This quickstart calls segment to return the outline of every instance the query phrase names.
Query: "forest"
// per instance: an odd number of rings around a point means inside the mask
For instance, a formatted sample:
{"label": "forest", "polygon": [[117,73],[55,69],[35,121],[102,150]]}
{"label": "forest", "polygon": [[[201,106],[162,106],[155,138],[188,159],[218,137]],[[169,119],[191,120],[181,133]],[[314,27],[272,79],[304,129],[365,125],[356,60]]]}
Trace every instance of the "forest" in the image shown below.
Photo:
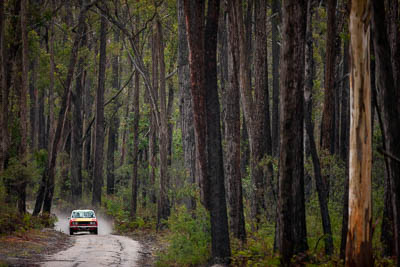
{"label": "forest", "polygon": [[210,266],[214,264],[229,266],[400,266],[400,62],[400,14],[399,0],[35,0],[0,0],[0,237],[33,227],[44,227],[54,210],[70,211],[79,208],[91,208],[112,218],[116,232],[122,235],[133,232],[152,233],[163,246],[155,257],[155,266]]}

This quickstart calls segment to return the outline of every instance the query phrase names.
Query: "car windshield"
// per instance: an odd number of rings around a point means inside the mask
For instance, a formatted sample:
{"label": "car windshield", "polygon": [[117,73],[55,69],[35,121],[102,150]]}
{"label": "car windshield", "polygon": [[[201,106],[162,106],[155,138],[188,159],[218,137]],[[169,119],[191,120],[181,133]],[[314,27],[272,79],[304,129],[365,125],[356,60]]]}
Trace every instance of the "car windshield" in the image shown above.
{"label": "car windshield", "polygon": [[95,218],[94,212],[92,211],[73,211],[71,217],[74,218]]}

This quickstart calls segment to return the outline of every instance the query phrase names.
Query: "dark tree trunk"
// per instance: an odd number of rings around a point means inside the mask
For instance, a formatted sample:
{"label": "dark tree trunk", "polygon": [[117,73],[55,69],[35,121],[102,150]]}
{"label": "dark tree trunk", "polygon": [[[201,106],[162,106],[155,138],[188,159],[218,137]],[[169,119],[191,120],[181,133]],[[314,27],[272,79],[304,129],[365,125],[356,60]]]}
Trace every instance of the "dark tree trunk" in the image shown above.
{"label": "dark tree trunk", "polygon": [[282,42],[280,72],[281,105],[280,124],[280,138],[279,205],[280,225],[279,238],[279,249],[282,256],[282,264],[286,266],[290,265],[290,260],[293,254],[301,253],[308,249],[305,219],[304,190],[303,147],[303,139],[304,71],[304,60],[305,56],[304,52],[306,21],[306,11],[307,5],[306,1],[285,1],[283,4],[283,13]]}
{"label": "dark tree trunk", "polygon": [[96,110],[95,133],[95,139],[93,175],[93,185],[92,206],[100,206],[101,204],[102,189],[103,183],[103,166],[104,134],[104,94],[105,88],[106,54],[107,32],[107,18],[101,15],[100,38],[100,51],[98,81],[98,86],[96,94]]}
{"label": "dark tree trunk", "polygon": [[[28,114],[27,97],[29,89],[28,80],[29,68],[28,47],[28,38],[27,23],[28,15],[27,13],[29,9],[28,2],[27,0],[21,0],[21,12],[20,10],[21,18],[20,17],[21,25],[22,53],[22,62],[20,101],[19,119],[20,125],[20,132],[21,138],[20,145],[18,153],[19,155],[19,159],[23,165],[27,166],[27,160],[26,158],[28,150]],[[26,192],[27,180],[22,180],[18,182],[17,188],[18,196],[18,209],[20,213],[26,213]]]}
{"label": "dark tree trunk", "polygon": [[[85,57],[81,55],[78,61],[76,83],[75,88],[72,92],[71,97],[72,103],[72,107],[71,134],[71,155],[70,159],[71,167],[71,192],[72,194],[71,199],[75,205],[81,201],[82,195],[82,151],[83,153],[82,146],[83,127],[82,112],[82,101],[84,86],[85,77],[84,73],[85,63]],[[86,38],[82,37],[80,46],[83,47],[86,45]],[[86,33],[86,26],[84,26],[84,30]],[[83,36],[87,36],[84,33]]]}
{"label": "dark tree trunk", "polygon": [[398,0],[389,0],[387,8],[388,18],[387,20],[389,29],[389,41],[391,49],[391,55],[392,55],[391,59],[393,71],[394,81],[396,88],[399,88],[400,84],[400,37],[399,39],[400,33],[399,8],[399,4]]}
{"label": "dark tree trunk", "polygon": [[8,115],[7,117],[8,111],[8,98],[9,92],[8,94],[7,78],[5,66],[7,61],[7,55],[5,43],[4,32],[5,34],[4,27],[5,23],[4,6],[4,1],[0,1],[0,79],[1,83],[0,96],[1,109],[0,116],[0,134],[1,132],[0,141],[0,172],[3,171],[5,164],[7,156],[8,138]]}
{"label": "dark tree trunk", "polygon": [[324,101],[323,116],[321,130],[321,148],[327,151],[332,154],[334,149],[334,111],[335,107],[334,102],[335,95],[334,91],[335,65],[335,61],[336,53],[335,55],[336,25],[336,6],[337,0],[329,0],[327,8],[328,17],[327,26],[326,51],[325,81],[325,90]]}
{"label": "dark tree trunk", "polygon": [[137,71],[135,74],[133,98],[133,110],[134,114],[133,127],[133,153],[132,160],[133,164],[132,183],[131,193],[132,197],[130,216],[133,218],[135,218],[137,210],[138,182],[138,166],[139,168],[138,159],[139,133],[140,108],[139,101],[140,95],[139,78],[139,74]]}
{"label": "dark tree trunk", "polygon": [[35,151],[37,149],[38,145],[38,129],[39,131],[38,124],[38,99],[38,90],[36,86],[36,68],[37,64],[36,59],[35,57],[34,59],[30,60],[30,66],[31,74],[29,77],[29,86],[30,108],[29,115],[30,123],[30,149],[31,151]]}
{"label": "dark tree trunk", "polygon": [[[196,175],[195,141],[193,120],[192,99],[190,87],[190,76],[188,59],[189,55],[185,25],[185,20],[183,6],[183,0],[178,0],[178,71],[178,75],[180,98],[180,108],[182,139],[182,144],[184,156],[185,167],[189,184],[194,184]],[[195,198],[191,198],[187,200],[187,206],[189,210],[194,209],[195,205]]]}
{"label": "dark tree trunk", "polygon": [[[243,242],[245,242],[246,238],[245,223],[244,219],[241,172],[240,159],[240,100],[239,79],[238,75],[239,71],[239,49],[237,25],[236,20],[230,20],[228,27],[229,31],[228,35],[229,61],[229,68],[228,72],[229,76],[229,83],[226,89],[225,96],[225,103],[226,107],[225,116],[225,127],[226,157],[225,155],[226,176],[228,191],[230,227],[232,235]],[[228,6],[228,10],[232,11],[232,8]],[[232,18],[233,14],[230,15]]]}
{"label": "dark tree trunk", "polygon": [[279,36],[279,32],[278,27],[280,23],[281,9],[280,4],[280,0],[272,0],[272,16],[273,16],[271,20],[272,24],[272,74],[273,80],[272,84],[273,88],[273,93],[272,100],[273,98],[272,117],[272,147],[273,155],[277,156],[279,152],[279,67],[280,53]]}
{"label": "dark tree trunk", "polygon": [[[229,263],[230,253],[230,246],[226,207],[223,164],[220,125],[220,117],[218,93],[217,78],[216,53],[219,9],[219,1],[210,0],[208,3],[206,26],[204,28],[204,16],[205,4],[201,1],[191,3],[187,0],[185,0],[184,4],[189,47],[189,63],[191,78],[193,102],[193,108],[198,159],[200,167],[201,187],[203,198],[203,202],[210,213],[211,226],[212,252],[213,263]],[[204,72],[207,67],[207,74]]]}
{"label": "dark tree trunk", "polygon": [[325,251],[327,255],[331,255],[334,249],[333,244],[332,233],[328,205],[326,190],[326,186],[323,182],[321,171],[320,162],[318,155],[314,134],[312,119],[312,105],[311,98],[312,100],[313,78],[314,78],[313,71],[314,66],[313,57],[312,19],[313,10],[312,4],[312,0],[307,0],[307,24],[306,35],[305,58],[305,82],[304,93],[305,103],[304,118],[306,130],[308,136],[314,172],[315,181],[318,194],[323,230],[325,237],[324,239],[325,243]]}
{"label": "dark tree trunk", "polygon": [[156,23],[157,37],[157,50],[159,62],[159,69],[160,109],[160,117],[158,133],[159,133],[159,141],[160,163],[160,179],[159,196],[157,204],[158,211],[157,214],[157,225],[160,226],[163,224],[162,221],[167,219],[170,213],[170,205],[168,197],[169,178],[168,169],[168,125],[167,102],[166,88],[165,71],[164,46],[164,40],[161,25],[161,23],[158,19]]}
{"label": "dark tree trunk", "polygon": [[[250,157],[251,175],[253,187],[252,198],[252,217],[256,220],[257,226],[265,209],[265,186],[263,169],[260,163],[265,153],[264,130],[265,94],[267,86],[266,73],[266,35],[264,31],[256,31],[256,44],[255,69],[256,75],[254,97],[251,86],[251,80],[249,75],[250,65],[248,60],[243,60],[248,57],[249,53],[245,38],[245,31],[243,21],[243,14],[241,1],[234,3],[235,17],[231,19],[237,20],[239,41],[240,61],[240,81],[241,101],[249,135],[250,151]],[[256,29],[265,28],[265,12],[257,12]]]}
{"label": "dark tree trunk", "polygon": [[[115,169],[115,151],[117,147],[117,138],[119,122],[118,111],[119,107],[119,103],[113,103],[113,115],[110,120],[109,127],[108,137],[107,144],[108,142],[107,149],[107,162],[106,160],[107,166],[106,168],[107,172],[107,195],[112,195],[115,191],[115,173],[114,175]],[[119,54],[113,56],[112,61],[111,66],[112,64],[112,87],[115,92],[119,90]],[[119,30],[114,30],[114,41],[119,43]]]}
{"label": "dark tree trunk", "polygon": [[341,235],[340,258],[345,259],[346,244],[346,240],[348,227],[348,208],[349,188],[348,163],[349,141],[349,129],[350,125],[349,108],[349,80],[348,76],[349,72],[349,43],[347,39],[344,43],[343,58],[343,74],[344,80],[342,84],[341,109],[341,124],[340,143],[339,147],[341,159],[345,162],[346,168],[345,181],[343,195],[343,214]]}
{"label": "dark tree trunk", "polygon": [[[392,56],[389,41],[386,33],[385,20],[385,11],[383,2],[379,1],[372,1],[373,11],[372,21],[373,37],[376,63],[377,97],[379,105],[382,111],[383,134],[385,142],[386,151],[390,154],[398,158],[400,155],[400,143],[397,139],[400,134],[400,121],[398,115],[400,111],[398,103],[399,93],[396,89],[394,75],[393,66],[391,60]],[[392,158],[386,157],[387,163],[391,193],[393,209],[394,231],[394,238],[396,254],[398,259],[400,253],[400,240],[399,236],[400,230],[400,182],[398,178],[400,174],[400,163]],[[400,266],[400,262],[397,258],[397,266]]]}

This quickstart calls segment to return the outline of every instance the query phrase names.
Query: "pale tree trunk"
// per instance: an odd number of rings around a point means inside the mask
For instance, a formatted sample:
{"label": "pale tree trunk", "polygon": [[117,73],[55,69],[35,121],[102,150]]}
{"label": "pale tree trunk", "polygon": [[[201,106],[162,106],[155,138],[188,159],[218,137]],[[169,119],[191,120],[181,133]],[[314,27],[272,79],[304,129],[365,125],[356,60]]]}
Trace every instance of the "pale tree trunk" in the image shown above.
{"label": "pale tree trunk", "polygon": [[[225,127],[226,155],[226,176],[228,191],[230,226],[231,231],[234,237],[245,243],[246,236],[243,205],[242,182],[241,178],[242,178],[240,162],[240,98],[239,79],[238,75],[239,71],[239,67],[238,32],[236,20],[229,19],[228,46],[229,53],[228,57],[229,67],[228,71],[229,83],[226,89],[225,98],[226,111],[225,114]],[[233,11],[231,7],[228,6],[229,13]],[[230,14],[230,18],[232,18],[234,14]]]}
{"label": "pale tree trunk", "polygon": [[399,92],[396,86],[396,75],[391,60],[394,55],[391,52],[390,44],[386,33],[385,20],[385,10],[382,1],[372,1],[373,13],[372,19],[373,35],[376,65],[377,95],[378,102],[381,110],[381,116],[383,128],[385,155],[385,159],[387,162],[389,181],[391,193],[391,197],[393,212],[394,244],[397,257],[397,266],[400,266],[400,262],[399,258],[400,252],[400,193],[400,183],[399,179],[400,173],[400,163],[398,159],[400,155],[400,142],[397,141],[400,134],[400,120],[398,116],[400,111],[399,106]]}
{"label": "pale tree trunk", "polygon": [[350,73],[350,122],[349,165],[349,218],[346,251],[346,266],[373,266],[372,247],[372,211],[371,188],[372,149],[371,114],[370,53],[370,23],[371,11],[368,0],[362,1],[352,1],[350,15],[350,22],[349,26],[350,36],[350,54],[351,58]]}
{"label": "pale tree trunk", "polygon": [[104,137],[104,99],[106,67],[106,54],[107,32],[107,19],[103,16],[101,17],[100,36],[100,52],[99,65],[98,82],[98,86],[96,94],[96,110],[95,133],[95,139],[93,175],[93,188],[92,205],[97,206],[101,206],[101,201],[103,181],[103,165]]}
{"label": "pale tree trunk", "polygon": [[304,252],[308,249],[305,219],[304,186],[303,132],[304,88],[304,62],[305,56],[304,51],[306,24],[306,13],[307,5],[306,1],[289,0],[283,1],[282,28],[282,38],[280,74],[281,103],[280,124],[279,199],[279,249],[282,256],[282,265],[289,266],[291,257],[295,254]]}

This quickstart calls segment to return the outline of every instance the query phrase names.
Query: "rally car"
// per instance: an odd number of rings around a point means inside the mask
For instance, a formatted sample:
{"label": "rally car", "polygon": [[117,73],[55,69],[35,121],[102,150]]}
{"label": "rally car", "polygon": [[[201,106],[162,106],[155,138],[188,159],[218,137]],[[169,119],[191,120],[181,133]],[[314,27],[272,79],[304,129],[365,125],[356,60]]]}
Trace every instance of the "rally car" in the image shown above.
{"label": "rally car", "polygon": [[70,235],[72,235],[76,232],[83,232],[83,231],[92,233],[97,235],[98,233],[98,222],[96,218],[95,213],[93,210],[73,210],[69,219],[69,229]]}

